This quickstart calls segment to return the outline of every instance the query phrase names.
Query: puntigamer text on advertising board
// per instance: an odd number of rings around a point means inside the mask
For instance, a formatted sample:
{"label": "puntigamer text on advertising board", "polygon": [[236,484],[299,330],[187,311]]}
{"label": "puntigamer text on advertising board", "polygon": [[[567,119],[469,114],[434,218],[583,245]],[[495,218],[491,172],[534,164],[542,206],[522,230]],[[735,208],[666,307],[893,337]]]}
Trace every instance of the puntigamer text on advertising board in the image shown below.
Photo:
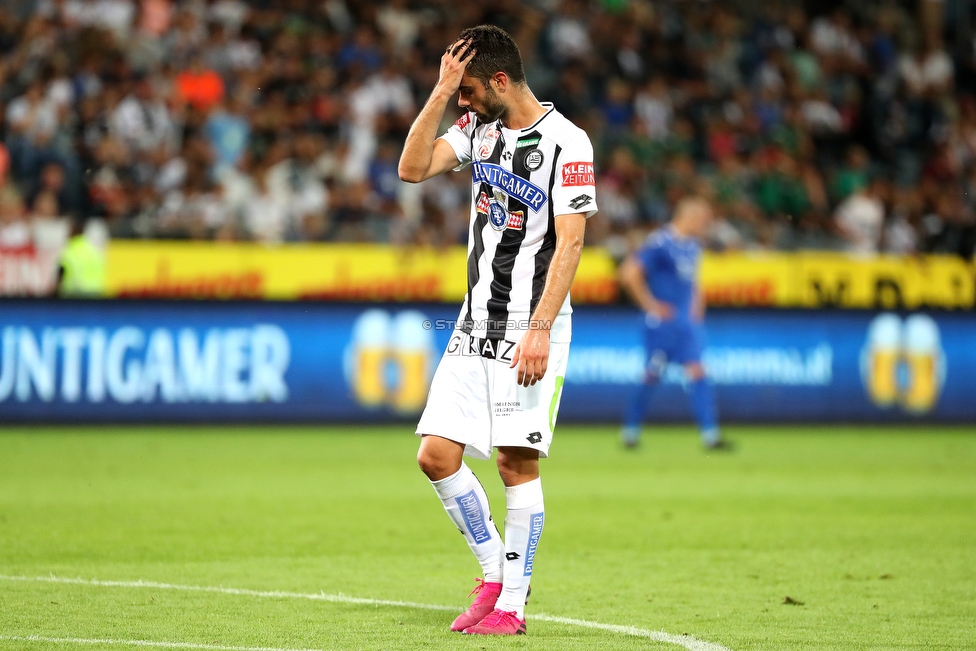
{"label": "puntigamer text on advertising board", "polygon": [[[321,421],[373,422],[415,418],[425,403],[431,375],[441,354],[450,347],[456,308],[440,304],[380,305],[280,302],[180,302],[122,301],[51,303],[7,302],[0,318],[0,422]],[[976,418],[976,314],[873,311],[822,311],[814,317],[800,310],[713,310],[708,317],[709,340],[703,355],[714,382],[723,419],[733,421],[890,422],[924,420],[962,423]],[[618,421],[629,395],[642,377],[644,361],[638,328],[639,316],[632,308],[581,307],[574,314],[574,336],[558,414],[562,420]],[[656,420],[687,419],[680,369],[670,367],[649,411]],[[506,355],[499,345],[458,354]]]}

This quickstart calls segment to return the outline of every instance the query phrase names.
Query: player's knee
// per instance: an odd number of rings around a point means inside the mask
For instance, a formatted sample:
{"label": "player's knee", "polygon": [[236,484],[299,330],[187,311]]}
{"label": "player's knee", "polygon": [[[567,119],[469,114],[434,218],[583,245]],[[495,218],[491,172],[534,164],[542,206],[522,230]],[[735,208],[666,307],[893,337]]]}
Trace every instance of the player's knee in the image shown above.
{"label": "player's knee", "polygon": [[451,460],[447,459],[433,451],[429,449],[422,447],[418,453],[417,460],[419,466],[422,472],[432,481],[438,481],[447,477],[458,470],[451,467]]}
{"label": "player's knee", "polygon": [[495,462],[504,485],[513,486],[535,479],[539,475],[538,452],[527,448],[522,452],[510,452],[500,449]]}
{"label": "player's knee", "polygon": [[688,380],[694,382],[703,379],[705,376],[705,371],[702,365],[697,363],[695,364],[688,364],[685,368],[686,376]]}

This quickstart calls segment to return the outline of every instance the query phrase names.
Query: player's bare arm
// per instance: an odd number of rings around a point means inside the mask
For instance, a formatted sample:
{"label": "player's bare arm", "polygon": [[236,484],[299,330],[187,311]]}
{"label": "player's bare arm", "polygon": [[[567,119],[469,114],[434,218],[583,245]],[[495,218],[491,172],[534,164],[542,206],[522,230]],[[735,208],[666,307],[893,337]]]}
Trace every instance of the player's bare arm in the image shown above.
{"label": "player's bare arm", "polygon": [[442,57],[438,82],[425,105],[409,131],[398,166],[398,173],[401,180],[413,183],[418,183],[453,169],[459,162],[453,149],[447,142],[437,139],[437,130],[442,119],[448,103],[458,91],[464,71],[475,51],[467,42],[457,41],[451,45]]}
{"label": "player's bare arm", "polygon": [[662,320],[669,320],[673,315],[673,307],[665,302],[657,300],[653,295],[645,280],[643,265],[633,256],[629,256],[621,265],[619,272],[620,281],[625,290],[643,311]]}
{"label": "player's bare arm", "polygon": [[696,290],[691,311],[692,317],[697,323],[702,323],[704,320],[706,309],[706,299],[703,287],[699,284]]}
{"label": "player's bare arm", "polygon": [[547,275],[544,289],[531,321],[530,326],[516,348],[513,357],[511,368],[518,367],[518,383],[525,387],[531,386],[544,377],[548,364],[550,337],[550,328],[569,292],[579,263],[583,244],[586,216],[582,213],[559,215],[555,219],[556,246]]}

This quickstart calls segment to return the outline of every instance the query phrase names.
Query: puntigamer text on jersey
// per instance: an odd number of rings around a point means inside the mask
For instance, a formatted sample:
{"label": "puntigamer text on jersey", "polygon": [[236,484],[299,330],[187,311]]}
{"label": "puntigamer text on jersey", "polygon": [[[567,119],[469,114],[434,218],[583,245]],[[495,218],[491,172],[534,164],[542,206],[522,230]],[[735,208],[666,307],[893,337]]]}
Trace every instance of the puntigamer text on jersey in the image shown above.
{"label": "puntigamer text on jersey", "polygon": [[548,200],[548,196],[541,188],[496,164],[477,162],[472,162],[472,177],[474,184],[483,182],[493,187],[507,192],[511,196],[516,197],[535,212],[539,212]]}

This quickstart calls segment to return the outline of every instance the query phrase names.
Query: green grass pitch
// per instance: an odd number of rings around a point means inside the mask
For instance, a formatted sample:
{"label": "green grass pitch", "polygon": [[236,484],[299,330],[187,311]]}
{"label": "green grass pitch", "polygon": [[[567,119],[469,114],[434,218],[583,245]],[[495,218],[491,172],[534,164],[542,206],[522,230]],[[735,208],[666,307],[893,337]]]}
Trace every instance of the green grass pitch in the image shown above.
{"label": "green grass pitch", "polygon": [[[24,581],[9,577],[61,577],[328,594],[464,607],[479,568],[414,463],[417,441],[407,426],[375,428],[57,428],[0,430],[0,585],[0,649],[125,649],[125,645],[11,639],[26,636],[320,650],[679,649],[675,644],[530,618],[527,637],[503,639],[463,638],[446,630],[455,613],[394,606],[140,587]],[[691,636],[735,650],[976,649],[976,436],[971,428],[728,428],[740,448],[732,454],[704,454],[690,428],[650,428],[639,451],[620,449],[615,428],[566,426],[558,430],[550,459],[542,462],[548,512],[528,611]],[[497,521],[503,521],[504,496],[493,465],[469,461],[487,487]]]}

